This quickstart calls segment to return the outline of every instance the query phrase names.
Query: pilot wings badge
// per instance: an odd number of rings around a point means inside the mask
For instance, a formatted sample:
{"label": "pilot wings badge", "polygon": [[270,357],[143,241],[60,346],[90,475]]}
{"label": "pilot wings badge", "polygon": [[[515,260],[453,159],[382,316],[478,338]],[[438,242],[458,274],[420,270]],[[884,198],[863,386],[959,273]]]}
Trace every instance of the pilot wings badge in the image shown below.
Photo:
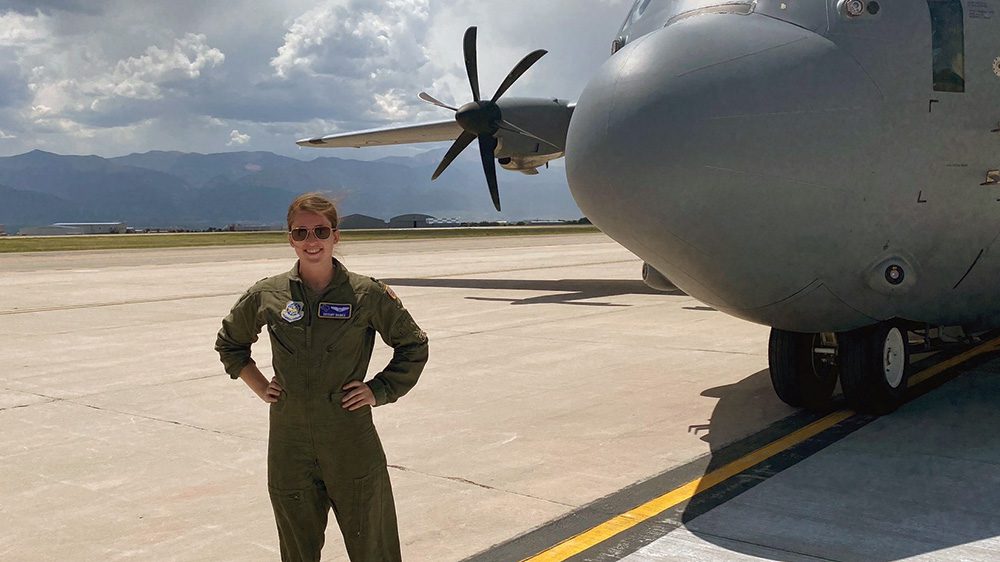
{"label": "pilot wings badge", "polygon": [[284,309],[281,313],[281,317],[288,322],[295,322],[303,318],[303,313],[304,305],[302,302],[294,301],[289,301]]}

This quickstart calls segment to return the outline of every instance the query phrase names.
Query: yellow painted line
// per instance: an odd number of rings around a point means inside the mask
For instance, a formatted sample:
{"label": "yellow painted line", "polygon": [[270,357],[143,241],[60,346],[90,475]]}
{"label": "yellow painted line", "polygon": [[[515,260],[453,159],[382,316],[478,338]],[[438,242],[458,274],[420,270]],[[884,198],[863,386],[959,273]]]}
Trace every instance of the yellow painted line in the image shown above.
{"label": "yellow painted line", "polygon": [[[808,439],[813,437],[855,415],[853,411],[843,410],[832,413],[733,462],[702,476],[590,529],[522,561],[527,562],[561,562],[601,543],[683,502]],[[927,369],[911,377],[909,384],[915,385],[973,358],[982,354],[1000,350],[1000,336],[957,356]]]}
{"label": "yellow painted line", "polygon": [[941,373],[958,365],[968,361],[977,356],[987,353],[1000,350],[1000,337],[988,341],[968,351],[933,366],[909,378],[908,386],[912,387],[925,381]]}
{"label": "yellow painted line", "polygon": [[702,492],[830,428],[854,415],[854,412],[845,410],[833,413],[735,461],[687,483],[669,492],[569,539],[524,561],[525,562],[549,562],[562,561],[602,542],[689,499]]}

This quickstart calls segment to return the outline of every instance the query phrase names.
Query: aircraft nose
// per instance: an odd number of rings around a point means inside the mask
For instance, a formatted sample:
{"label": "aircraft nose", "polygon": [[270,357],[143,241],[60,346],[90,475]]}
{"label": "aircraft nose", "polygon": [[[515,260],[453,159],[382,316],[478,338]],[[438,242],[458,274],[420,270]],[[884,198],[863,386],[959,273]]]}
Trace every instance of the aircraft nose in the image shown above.
{"label": "aircraft nose", "polygon": [[[604,231],[668,277],[689,294],[730,312],[769,305],[798,291],[822,274],[823,264],[814,264],[815,243],[830,233],[822,230],[849,199],[831,181],[844,166],[855,166],[875,141],[866,131],[879,110],[881,94],[858,64],[824,37],[800,27],[760,15],[709,14],[684,19],[634,41],[609,59],[587,86],[576,107],[567,138],[567,174],[572,192],[583,213]],[[779,268],[788,274],[773,275]]]}

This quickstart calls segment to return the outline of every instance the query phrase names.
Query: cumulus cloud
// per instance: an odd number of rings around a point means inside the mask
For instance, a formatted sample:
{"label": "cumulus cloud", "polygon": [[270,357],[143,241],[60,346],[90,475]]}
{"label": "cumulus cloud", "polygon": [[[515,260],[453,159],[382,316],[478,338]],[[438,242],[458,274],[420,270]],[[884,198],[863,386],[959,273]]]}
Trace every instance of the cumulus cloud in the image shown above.
{"label": "cumulus cloud", "polygon": [[182,38],[175,39],[173,46],[169,50],[154,46],[148,47],[144,55],[119,61],[112,72],[96,81],[97,88],[109,94],[128,98],[145,99],[161,99],[163,86],[182,81],[197,79],[203,70],[220,65],[224,62],[225,56],[219,49],[210,47],[206,43],[206,35],[188,33]]}
{"label": "cumulus cloud", "polygon": [[89,73],[75,73],[72,65],[49,61],[43,61],[31,69],[29,88],[34,94],[30,116],[41,124],[48,124],[53,119],[66,119],[93,126],[120,126],[150,118],[170,110],[170,103],[156,103],[172,98],[183,98],[191,84],[199,79],[206,70],[219,66],[224,62],[225,56],[219,49],[209,46],[205,35],[189,33],[174,39],[169,47],[149,46],[142,55],[128,57],[112,62],[89,56]]}
{"label": "cumulus cloud", "polygon": [[403,118],[419,109],[413,85],[422,79],[429,82],[443,70],[433,65],[426,45],[431,19],[429,0],[388,0],[376,3],[364,0],[351,0],[346,3],[328,2],[307,11],[292,21],[276,54],[270,61],[274,76],[285,81],[309,79],[315,85],[335,90],[342,94],[340,103],[348,107],[348,112],[356,116],[362,111],[372,118],[392,121]]}
{"label": "cumulus cloud", "polygon": [[118,61],[110,71],[91,78],[63,80],[57,83],[58,87],[74,90],[71,94],[77,98],[91,98],[90,109],[98,111],[113,97],[141,100],[161,100],[166,92],[185,82],[199,78],[203,70],[217,66],[224,62],[225,56],[220,50],[207,46],[205,35],[188,33],[182,38],[175,39],[173,45],[168,49],[152,46],[148,47],[143,55]]}
{"label": "cumulus cloud", "polygon": [[284,43],[270,63],[278,77],[285,77],[298,71],[312,76],[321,75],[376,79],[406,64],[418,69],[429,60],[422,41],[429,19],[429,0],[388,0],[375,4],[361,0],[352,0],[345,6],[330,1],[305,13],[294,20],[284,38]]}
{"label": "cumulus cloud", "polygon": [[48,25],[48,17],[40,14],[34,15],[27,15],[14,12],[0,13],[0,46],[22,46],[26,44],[44,41],[49,32]]}
{"label": "cumulus cloud", "polygon": [[468,25],[479,25],[479,69],[483,94],[491,94],[516,61],[536,47],[551,52],[516,84],[509,96],[556,96],[574,99],[596,67],[608,56],[609,43],[632,0],[604,0],[582,3],[577,0],[508,0],[503,11],[477,0],[228,0],[222,3],[199,0],[159,0],[137,3],[127,0],[0,0],[0,129],[15,139],[4,139],[0,153],[38,148],[106,154],[151,150],[214,150],[245,146],[237,141],[245,134],[256,148],[298,154],[294,139],[340,131],[448,118],[449,112],[420,102],[415,96],[421,89],[455,106],[470,100],[470,92],[462,60],[462,34]]}
{"label": "cumulus cloud", "polygon": [[230,134],[230,139],[226,146],[243,145],[247,144],[251,140],[251,136],[249,134],[245,134],[236,129],[233,129]]}
{"label": "cumulus cloud", "polygon": [[6,140],[18,138],[14,135],[11,135],[6,133],[2,130],[0,130],[0,140]]}

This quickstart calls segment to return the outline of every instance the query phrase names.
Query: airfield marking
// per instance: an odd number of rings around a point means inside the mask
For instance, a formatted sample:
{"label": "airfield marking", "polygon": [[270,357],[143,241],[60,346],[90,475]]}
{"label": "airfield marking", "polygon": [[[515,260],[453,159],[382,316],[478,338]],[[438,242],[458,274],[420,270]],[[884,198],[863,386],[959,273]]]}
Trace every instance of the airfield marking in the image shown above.
{"label": "airfield marking", "polygon": [[[522,561],[527,562],[559,562],[564,561],[672,508],[757,465],[833,427],[854,416],[855,411],[840,409],[749,454],[604,522]],[[1000,351],[1000,336],[961,354],[926,369],[910,377],[907,387],[912,387],[980,355],[991,352]]]}
{"label": "airfield marking", "polygon": [[910,377],[907,387],[912,387],[921,383],[943,372],[982,354],[994,351],[1000,351],[1000,337],[988,341],[970,350],[935,365]]}

